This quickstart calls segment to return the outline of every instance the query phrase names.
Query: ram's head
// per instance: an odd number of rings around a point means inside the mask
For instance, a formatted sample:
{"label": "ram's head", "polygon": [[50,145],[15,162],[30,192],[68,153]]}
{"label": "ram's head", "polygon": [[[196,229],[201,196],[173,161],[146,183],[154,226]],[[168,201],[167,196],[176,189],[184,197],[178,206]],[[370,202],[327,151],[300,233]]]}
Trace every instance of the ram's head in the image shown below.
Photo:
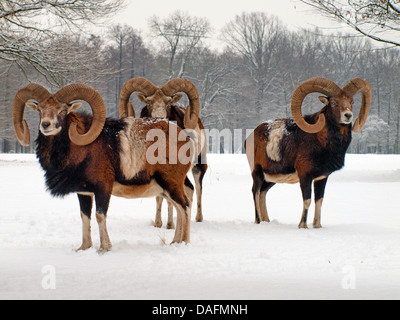
{"label": "ram's head", "polygon": [[42,134],[46,136],[54,136],[59,134],[62,130],[64,126],[68,125],[67,116],[72,112],[77,110],[82,106],[82,102],[72,102],[79,100],[86,101],[91,107],[93,114],[93,119],[91,127],[86,133],[82,135],[78,133],[76,123],[73,123],[68,127],[70,140],[75,144],[81,146],[90,144],[99,136],[104,126],[106,118],[106,109],[103,100],[97,91],[87,85],[81,84],[74,84],[64,87],[55,94],[51,94],[47,89],[37,84],[29,84],[18,91],[14,100],[13,107],[13,120],[15,132],[18,140],[24,147],[30,145],[30,133],[28,124],[24,119],[24,111],[26,106],[40,113],[40,125],[39,129]]}
{"label": "ram's head", "polygon": [[362,102],[359,115],[354,124],[353,131],[360,132],[367,121],[371,105],[372,90],[368,82],[360,78],[354,79],[342,89],[333,82],[324,78],[311,78],[298,87],[293,95],[292,102],[292,115],[297,125],[304,131],[310,133],[318,133],[325,127],[326,121],[324,114],[320,114],[316,124],[310,124],[305,121],[301,111],[302,104],[306,96],[312,93],[320,93],[326,96],[320,97],[320,101],[328,107],[330,112],[338,124],[351,124],[354,117],[353,112],[353,106],[354,102],[353,97],[358,93],[362,93]]}
{"label": "ram's head", "polygon": [[156,118],[167,118],[169,113],[169,108],[183,97],[179,92],[185,93],[189,99],[189,105],[185,113],[184,124],[185,128],[190,129],[195,129],[198,124],[200,108],[199,95],[197,90],[193,83],[188,80],[177,78],[170,81],[161,88],[156,87],[155,85],[145,78],[135,78],[128,81],[123,87],[121,91],[119,103],[120,118],[135,116],[134,110],[132,105],[129,101],[131,95],[135,92],[141,92],[137,94],[140,101],[146,104],[150,116]]}

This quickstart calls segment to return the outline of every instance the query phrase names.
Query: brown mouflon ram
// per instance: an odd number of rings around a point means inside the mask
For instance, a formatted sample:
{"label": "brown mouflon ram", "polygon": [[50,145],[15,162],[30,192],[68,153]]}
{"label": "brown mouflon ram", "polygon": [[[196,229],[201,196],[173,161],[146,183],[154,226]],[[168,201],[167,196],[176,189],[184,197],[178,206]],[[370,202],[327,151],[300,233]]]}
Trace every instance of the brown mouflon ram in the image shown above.
{"label": "brown mouflon ram", "polygon": [[[253,178],[253,194],[255,206],[255,222],[269,221],[266,203],[267,192],[277,183],[300,183],[304,205],[299,228],[307,228],[307,215],[311,203],[312,183],[314,183],[315,207],[314,228],[321,228],[320,215],[325,189],[329,175],[344,167],[345,155],[352,138],[352,131],[360,132],[366,122],[370,109],[372,92],[369,83],[359,78],[354,79],[342,89],[330,80],[323,78],[312,78],[300,85],[296,90],[292,99],[292,114],[294,119],[281,119],[269,121],[262,124],[252,133],[246,141],[246,151]],[[303,117],[301,110],[304,98],[312,93],[320,93],[325,95],[319,98],[325,106],[317,113]],[[352,127],[353,115],[353,97],[358,93],[362,93],[362,103],[359,116]]]}
{"label": "brown mouflon ram", "polygon": [[[77,193],[79,198],[83,228],[83,245],[77,250],[85,250],[92,247],[90,220],[94,197],[96,206],[96,216],[100,232],[100,250],[107,251],[111,249],[111,243],[107,232],[106,219],[111,195],[126,198],[137,198],[158,196],[168,199],[175,207],[178,213],[178,221],[173,243],[190,242],[190,214],[191,200],[186,196],[184,183],[192,162],[186,163],[149,164],[146,154],[152,143],[147,140],[147,134],[153,130],[164,133],[166,137],[166,153],[171,147],[178,151],[187,144],[193,144],[187,136],[186,141],[170,140],[168,137],[171,126],[179,133],[181,129],[165,120],[128,119],[106,119],[106,110],[103,100],[97,91],[90,87],[82,84],[76,84],[65,87],[55,94],[51,94],[42,86],[31,83],[17,92],[13,106],[13,118],[16,135],[22,145],[29,145],[30,141],[29,127],[23,118],[25,106],[39,112],[40,116],[39,136],[36,141],[37,149],[37,157],[45,173],[46,185],[52,195],[62,197],[71,193]],[[86,101],[92,109],[93,116],[75,113],[82,105],[81,101],[72,103],[78,100]]]}
{"label": "brown mouflon ram", "polygon": [[[179,127],[188,131],[195,144],[196,161],[192,169],[195,184],[197,199],[197,207],[196,222],[203,222],[202,203],[202,199],[203,179],[208,167],[206,162],[206,155],[207,151],[206,138],[204,134],[204,126],[199,118],[200,110],[199,94],[193,83],[186,79],[177,78],[171,80],[161,88],[156,87],[153,83],[144,78],[134,78],[125,83],[121,91],[119,104],[120,118],[135,117],[133,105],[128,101],[134,92],[141,92],[136,95],[145,105],[141,112],[141,118],[164,118],[177,123]],[[163,198],[157,197],[157,208],[155,226],[162,227],[161,211]],[[183,96],[179,92],[185,93],[188,96],[190,105],[185,109],[175,105]],[[174,229],[172,204],[168,201],[168,220],[167,229]],[[187,178],[185,184],[188,190],[194,187]]]}

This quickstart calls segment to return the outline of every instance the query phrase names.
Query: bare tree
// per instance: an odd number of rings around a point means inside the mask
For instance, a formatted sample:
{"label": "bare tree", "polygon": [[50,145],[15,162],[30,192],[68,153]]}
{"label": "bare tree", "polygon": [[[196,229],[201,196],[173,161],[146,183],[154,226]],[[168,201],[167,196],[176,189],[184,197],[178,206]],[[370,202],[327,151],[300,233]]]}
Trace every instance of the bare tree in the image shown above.
{"label": "bare tree", "polygon": [[116,25],[111,28],[110,37],[116,42],[117,46],[118,54],[117,67],[118,71],[117,84],[116,93],[120,92],[123,84],[123,73],[124,69],[128,68],[127,64],[123,63],[123,58],[125,53],[124,51],[126,42],[127,42],[131,34],[135,33],[134,32],[132,27],[125,25]]}
{"label": "bare tree", "polygon": [[43,48],[43,44],[53,38],[57,35],[61,35],[67,28],[71,30],[82,27],[85,23],[98,23],[107,17],[113,14],[121,8],[124,4],[126,0],[43,0],[39,1],[29,0],[1,0],[0,5],[0,60],[5,60],[9,62],[17,64],[23,71],[27,71],[27,66],[31,66],[38,72],[53,82],[59,83],[61,73],[50,67],[52,59]]}
{"label": "bare tree", "polygon": [[192,81],[196,84],[199,91],[201,106],[201,118],[205,127],[212,128],[216,128],[220,122],[228,122],[233,117],[228,117],[233,114],[238,110],[235,108],[224,107],[234,105],[234,93],[237,92],[240,85],[236,85],[236,81],[234,81],[234,77],[237,67],[232,60],[235,60],[228,54],[220,55],[207,49],[196,51],[196,58],[192,68],[188,73]]}
{"label": "bare tree", "polygon": [[399,36],[400,30],[400,0],[309,0],[299,0],[317,9],[326,16],[345,23],[363,35],[376,41],[398,46],[400,46]]}
{"label": "bare tree", "polygon": [[[174,77],[183,77],[186,69],[186,66],[195,49],[207,35],[210,30],[210,26],[207,19],[192,17],[185,13],[178,11],[176,11],[167,18],[163,20],[156,16],[152,17],[150,20],[150,27],[152,32],[155,37],[159,37],[166,42],[169,56],[169,64],[168,75],[170,79]],[[181,57],[180,70],[176,73],[174,73],[174,62],[179,55]]]}
{"label": "bare tree", "polygon": [[140,76],[147,76],[148,67],[151,63],[152,58],[149,50],[146,48],[140,33],[130,26],[118,24],[110,27],[107,36],[108,40],[105,48],[102,53],[104,62],[103,73],[107,72],[107,76],[104,80],[107,88],[108,105],[112,116],[118,116],[118,104],[119,96],[122,86],[128,79]]}
{"label": "bare tree", "polygon": [[277,18],[260,12],[244,13],[238,16],[231,22],[227,24],[223,31],[224,39],[233,50],[242,55],[246,59],[247,65],[250,75],[254,82],[256,91],[255,107],[258,114],[261,112],[265,92],[272,83],[273,79],[271,75],[273,68],[273,59],[276,45],[281,35],[281,27]]}

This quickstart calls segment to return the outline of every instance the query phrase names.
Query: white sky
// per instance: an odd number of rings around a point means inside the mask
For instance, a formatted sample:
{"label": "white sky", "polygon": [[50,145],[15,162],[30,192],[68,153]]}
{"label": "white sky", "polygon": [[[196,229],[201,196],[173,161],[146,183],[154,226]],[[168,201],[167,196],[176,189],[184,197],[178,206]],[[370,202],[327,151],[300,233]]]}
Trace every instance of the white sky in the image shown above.
{"label": "white sky", "polygon": [[244,12],[250,12],[259,11],[278,16],[283,23],[293,30],[297,30],[303,28],[311,28],[318,26],[325,30],[331,28],[337,31],[339,27],[337,23],[324,19],[315,11],[310,7],[302,3],[298,0],[200,0],[196,1],[190,0],[129,0],[129,6],[111,20],[114,23],[125,23],[142,32],[143,36],[147,35],[148,29],[148,21],[151,16],[155,15],[161,18],[167,18],[173,11],[180,10],[186,12],[193,16],[204,17],[209,20],[213,31],[211,42],[211,46],[219,46],[217,38],[220,30],[226,23],[232,20],[235,16]]}

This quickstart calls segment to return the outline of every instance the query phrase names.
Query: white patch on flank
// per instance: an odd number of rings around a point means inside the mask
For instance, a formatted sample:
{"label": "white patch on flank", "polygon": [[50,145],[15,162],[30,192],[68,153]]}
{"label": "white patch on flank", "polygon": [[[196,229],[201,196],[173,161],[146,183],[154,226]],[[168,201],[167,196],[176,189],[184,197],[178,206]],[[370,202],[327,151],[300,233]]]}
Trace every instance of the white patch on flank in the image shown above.
{"label": "white patch on flank", "polygon": [[289,184],[295,184],[300,182],[299,177],[297,172],[296,172],[292,174],[278,174],[272,175],[265,173],[264,172],[264,177],[266,181],[279,184],[284,184],[282,183]]}
{"label": "white patch on flank", "polygon": [[[295,184],[300,182],[299,176],[297,172],[297,171],[291,174],[276,174],[272,175],[270,174],[264,173],[264,177],[266,181],[279,184]],[[327,176],[321,176],[316,178],[312,181],[319,181],[327,178]]]}
{"label": "white patch on flank", "polygon": [[143,124],[139,119],[131,118],[126,118],[125,121],[127,125],[126,129],[120,132],[120,140],[121,144],[120,161],[121,170],[127,180],[133,179],[140,171],[142,171],[146,163],[146,134],[143,128]]}
{"label": "white patch on flank", "polygon": [[163,190],[156,182],[157,181],[152,180],[149,184],[136,186],[128,186],[122,185],[116,182],[114,182],[113,186],[112,195],[118,197],[128,199],[147,198],[151,198],[162,194]]}
{"label": "white patch on flank", "polygon": [[266,149],[267,155],[271,160],[278,162],[282,160],[282,156],[280,150],[280,144],[283,137],[287,132],[285,122],[282,120],[276,120],[278,121],[268,122],[268,123],[270,127],[270,132],[268,137],[268,141]]}

